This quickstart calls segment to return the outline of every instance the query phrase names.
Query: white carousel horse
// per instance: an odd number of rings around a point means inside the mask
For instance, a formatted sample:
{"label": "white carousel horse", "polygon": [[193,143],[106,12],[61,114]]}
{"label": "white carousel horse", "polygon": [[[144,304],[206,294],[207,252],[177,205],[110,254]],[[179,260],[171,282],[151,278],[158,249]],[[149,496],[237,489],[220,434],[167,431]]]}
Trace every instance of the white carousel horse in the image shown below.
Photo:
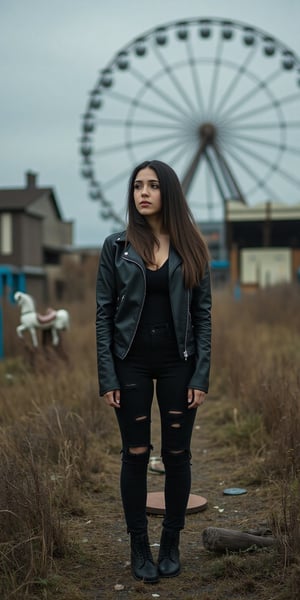
{"label": "white carousel horse", "polygon": [[46,315],[41,315],[36,312],[35,304],[33,298],[29,295],[18,290],[14,295],[15,300],[21,309],[21,315],[20,319],[21,323],[16,329],[18,336],[22,337],[23,331],[28,329],[31,335],[33,346],[38,348],[38,342],[36,332],[36,328],[47,329],[51,329],[53,345],[58,345],[59,341],[58,330],[61,330],[69,328],[69,314],[67,310],[63,309],[56,310],[48,309]]}

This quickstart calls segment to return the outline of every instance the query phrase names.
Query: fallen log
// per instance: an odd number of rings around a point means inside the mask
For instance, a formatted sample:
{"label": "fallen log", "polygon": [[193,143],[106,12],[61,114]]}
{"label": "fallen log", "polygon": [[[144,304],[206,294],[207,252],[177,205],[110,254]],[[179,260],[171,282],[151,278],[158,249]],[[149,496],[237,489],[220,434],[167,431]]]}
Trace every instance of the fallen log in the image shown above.
{"label": "fallen log", "polygon": [[248,533],[235,530],[221,528],[209,527],[204,530],[202,535],[204,547],[208,550],[216,552],[235,551],[247,550],[252,547],[256,547],[260,548],[265,547],[269,547],[274,545],[278,542],[273,536],[255,535]]}

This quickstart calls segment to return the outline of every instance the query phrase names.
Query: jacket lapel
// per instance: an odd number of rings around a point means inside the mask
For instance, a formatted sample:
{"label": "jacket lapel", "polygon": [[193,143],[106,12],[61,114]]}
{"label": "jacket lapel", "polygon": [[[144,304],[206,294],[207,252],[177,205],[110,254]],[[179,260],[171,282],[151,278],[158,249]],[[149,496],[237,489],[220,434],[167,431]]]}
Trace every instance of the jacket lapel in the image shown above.
{"label": "jacket lapel", "polygon": [[174,272],[177,268],[178,266],[182,264],[182,260],[178,253],[176,251],[172,246],[170,246],[169,257],[169,277],[171,277]]}
{"label": "jacket lapel", "polygon": [[146,268],[142,259],[137,253],[131,244],[129,243],[126,244],[126,233],[124,232],[115,240],[123,246],[122,250],[122,254],[121,254],[124,259],[131,260],[138,264],[144,269]]}

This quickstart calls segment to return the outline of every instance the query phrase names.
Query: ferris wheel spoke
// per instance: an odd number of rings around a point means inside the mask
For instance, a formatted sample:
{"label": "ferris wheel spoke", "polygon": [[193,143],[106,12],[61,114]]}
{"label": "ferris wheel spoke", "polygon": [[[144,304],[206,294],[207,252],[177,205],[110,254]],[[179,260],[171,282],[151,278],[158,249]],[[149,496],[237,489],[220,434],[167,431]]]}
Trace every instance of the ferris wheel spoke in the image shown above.
{"label": "ferris wheel spoke", "polygon": [[122,124],[127,128],[133,129],[135,128],[140,129],[138,128],[153,129],[157,129],[160,131],[165,129],[170,130],[177,133],[178,136],[182,135],[187,136],[194,136],[194,129],[187,126],[184,122],[173,125],[165,124],[161,124],[157,122],[139,122],[135,121],[128,117]]}
{"label": "ferris wheel spoke", "polygon": [[207,204],[208,213],[210,217],[211,220],[213,216],[213,195],[212,182],[211,173],[210,173],[208,168],[206,168],[205,173],[206,184],[207,196],[207,201],[206,206]]}
{"label": "ferris wheel spoke", "polygon": [[231,196],[244,203],[245,203],[245,199],[240,186],[235,177],[230,167],[225,158],[224,153],[221,152],[218,145],[214,144],[212,148],[213,148],[215,156],[216,161],[218,165],[219,171],[222,176],[224,181],[226,182],[226,186],[229,191]]}
{"label": "ferris wheel spoke", "polygon": [[300,121],[293,121],[288,122],[290,121],[283,120],[285,121],[274,122],[243,124],[245,125],[241,124],[239,126],[239,130],[256,129],[262,130],[263,129],[285,129],[288,127],[294,126],[296,127],[300,127]]}
{"label": "ferris wheel spoke", "polygon": [[126,152],[127,148],[126,144],[121,144],[117,143],[119,144],[115,144],[108,146],[106,146],[101,149],[95,149],[93,154],[96,156],[100,156],[107,155],[112,153],[121,152]]}
{"label": "ferris wheel spoke", "polygon": [[[113,187],[119,183],[124,180],[125,177],[129,177],[129,173],[130,169],[128,168],[121,171],[115,175],[115,176],[108,180],[103,183],[102,186],[103,191],[105,191]],[[189,146],[189,142],[185,142],[187,143],[181,145],[179,150],[177,149],[176,153],[173,159],[172,158],[173,163],[177,162],[177,158],[182,157],[183,148],[186,146],[190,147]],[[166,153],[170,150],[174,150],[174,144],[172,143],[173,144],[169,144],[162,150]]]}
{"label": "ferris wheel spoke", "polygon": [[186,93],[180,82],[166,61],[162,53],[161,53],[156,45],[154,45],[154,49],[158,60],[162,66],[164,71],[168,76],[176,90],[182,98],[190,111],[195,112],[195,108],[191,102],[190,99]]}
{"label": "ferris wheel spoke", "polygon": [[[191,145],[189,141],[184,142],[186,143],[182,143],[179,149],[176,146],[175,153],[174,155],[170,154],[170,163],[174,165],[181,159],[186,149],[189,154],[191,147]],[[174,144],[173,146],[168,149],[170,149],[170,153],[171,153],[173,149],[174,152]]]}
{"label": "ferris wheel spoke", "polygon": [[[111,205],[111,203],[102,196],[103,197],[99,198],[99,203],[103,210],[105,214],[105,218],[109,218],[116,222],[116,224],[117,224],[123,227],[125,226],[125,222],[123,218],[121,217],[119,213],[117,213]],[[100,216],[104,216],[102,212]]]}
{"label": "ferris wheel spoke", "polygon": [[144,121],[123,119],[111,118],[98,118],[95,122],[96,125],[100,125],[106,127],[120,127],[129,126],[135,128],[149,128],[170,129],[174,131],[176,127],[178,130],[183,129],[183,125],[179,124],[177,126],[169,123],[154,121]]}
{"label": "ferris wheel spoke", "polygon": [[279,104],[281,105],[288,104],[291,102],[298,101],[300,100],[300,92],[296,92],[298,93],[290,94],[288,95],[280,98],[276,101],[276,105]]}
{"label": "ferris wheel spoke", "polygon": [[244,197],[223,155],[222,155],[217,147],[208,147],[205,151],[205,157],[208,165],[213,174],[219,189],[221,195],[224,201],[228,197],[238,199],[244,202]]}
{"label": "ferris wheel spoke", "polygon": [[278,164],[279,156],[282,152],[282,149],[278,154],[275,162],[270,160],[266,157],[264,153],[259,153],[254,151],[249,148],[244,146],[240,143],[235,140],[231,140],[227,145],[233,146],[239,150],[242,153],[248,157],[250,157],[255,160],[261,164],[264,164],[273,172],[278,170]]}
{"label": "ferris wheel spoke", "polygon": [[[135,142],[133,135],[133,129],[130,125],[135,123],[134,115],[138,102],[135,100],[131,105],[128,112],[126,121],[125,136],[125,143],[129,149]],[[194,135],[194,129],[190,122],[178,122],[178,117],[175,125],[174,122],[170,128],[170,129],[179,136],[187,137],[188,136]],[[158,127],[160,131],[164,128]],[[169,137],[165,135],[165,138]]]}
{"label": "ferris wheel spoke", "polygon": [[128,168],[118,173],[112,178],[104,182],[103,181],[102,187],[103,191],[106,191],[114,186],[124,180],[124,178],[128,178],[130,169]]}
{"label": "ferris wheel spoke", "polygon": [[251,91],[246,93],[233,104],[223,113],[222,113],[220,118],[225,119],[237,109],[246,104],[262,91],[268,89],[268,84],[273,80],[277,78],[281,73],[281,69],[278,69],[272,73],[266,80],[262,81],[255,77],[257,81],[256,85],[255,85]]}
{"label": "ferris wheel spoke", "polygon": [[261,164],[265,164],[272,171],[276,171],[280,173],[282,177],[283,177],[291,183],[298,187],[300,186],[300,179],[296,178],[295,176],[284,169],[280,168],[278,164],[275,164],[266,158],[264,154],[260,154],[249,149],[236,142],[234,142],[235,147],[239,148],[241,152],[250,156]]}
{"label": "ferris wheel spoke", "polygon": [[[160,146],[158,150],[156,152],[156,158],[163,161],[163,157],[169,153],[170,151],[174,150],[174,141],[163,146]],[[131,155],[132,160],[136,163],[136,159],[133,150],[136,144],[131,144],[131,147],[128,149]],[[181,150],[181,152],[187,142],[180,140],[181,141],[176,144],[176,148],[177,150],[179,146]],[[166,139],[164,135],[164,138],[161,138],[160,141],[164,141]]]}
{"label": "ferris wheel spoke", "polygon": [[207,111],[210,115],[213,111],[213,107],[215,99],[219,76],[221,59],[220,61],[221,52],[223,44],[223,38],[220,36],[218,40],[216,52],[214,59],[214,65],[212,78],[209,95]]}
{"label": "ferris wheel spoke", "polygon": [[[132,69],[132,74],[147,87],[152,90],[155,94],[169,106],[172,106],[179,114],[181,118],[183,114],[189,119],[191,118],[191,114],[184,111],[182,106],[175,102],[173,98],[167,94],[152,81],[148,79],[141,73],[136,69]],[[165,72],[170,76],[170,71]]]}
{"label": "ferris wheel spoke", "polygon": [[[178,143],[176,147],[176,150],[178,150],[178,155],[180,155],[180,150],[182,156],[185,147],[188,146],[190,149],[190,143],[187,139],[186,141],[182,140],[181,139],[180,144]],[[161,155],[165,153],[169,153],[170,151],[174,150],[174,142],[172,143],[167,145],[160,148],[159,153]]]}
{"label": "ferris wheel spoke", "polygon": [[[245,141],[250,143],[262,145],[274,148],[276,145],[273,141],[263,140],[259,138],[249,136],[245,136],[234,132],[233,131],[232,136],[235,140],[237,138]],[[300,156],[300,147],[290,146],[283,143],[278,146],[280,150],[287,152],[291,152],[295,154],[299,154]]]}
{"label": "ferris wheel spoke", "polygon": [[252,170],[249,164],[244,162],[242,158],[238,155],[230,148],[226,148],[226,152],[246,173],[255,183],[255,190],[257,187],[264,188],[265,192],[275,199],[277,199],[277,195],[271,187],[264,181],[259,179],[257,172]]}
{"label": "ferris wheel spoke", "polygon": [[219,165],[215,159],[215,156],[210,153],[207,147],[204,152],[205,160],[206,158],[207,165],[211,172],[213,176],[218,190],[224,203],[227,198],[227,181],[225,180],[223,175],[218,168]]}
{"label": "ferris wheel spoke", "polygon": [[200,82],[198,74],[200,72],[196,68],[196,60],[194,56],[190,39],[189,37],[186,45],[187,49],[189,64],[191,68],[192,78],[198,107],[204,118],[205,112],[204,103],[202,91]]}
{"label": "ferris wheel spoke", "polygon": [[139,108],[171,120],[177,123],[178,121],[178,114],[171,113],[161,108],[140,100],[138,102],[135,98],[133,101],[132,97],[125,95],[127,94],[122,94],[118,92],[110,91],[109,94],[111,97],[129,105],[139,106]]}
{"label": "ferris wheel spoke", "polygon": [[222,111],[235,90],[241,78],[254,57],[257,51],[258,46],[254,44],[243,62],[235,73],[233,78],[229,83],[222,96],[214,112],[221,114],[221,109]]}
{"label": "ferris wheel spoke", "polygon": [[[235,123],[241,119],[252,117],[254,115],[262,113],[270,110],[274,110],[275,106],[277,109],[278,107],[300,99],[300,95],[298,91],[296,94],[292,94],[281,98],[273,103],[268,103],[247,112],[240,114],[235,117],[230,119],[230,124]],[[242,125],[238,125],[239,127]]]}
{"label": "ferris wheel spoke", "polygon": [[[137,146],[156,143],[165,141],[166,139],[170,139],[175,140],[178,139],[178,134],[176,133],[174,134],[170,134],[161,136],[145,138],[140,139],[133,142],[126,142],[122,144],[112,144],[114,145],[104,147],[100,150],[97,150],[93,153],[98,156],[105,155],[109,153],[113,153],[117,151],[126,151],[131,146]],[[174,145],[174,140],[173,142]]]}

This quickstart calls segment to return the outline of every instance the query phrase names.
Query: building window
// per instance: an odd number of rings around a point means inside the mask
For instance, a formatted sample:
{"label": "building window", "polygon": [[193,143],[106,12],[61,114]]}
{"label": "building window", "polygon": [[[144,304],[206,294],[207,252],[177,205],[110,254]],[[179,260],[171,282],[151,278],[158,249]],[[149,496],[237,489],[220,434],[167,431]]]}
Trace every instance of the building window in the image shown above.
{"label": "building window", "polygon": [[58,251],[54,250],[45,250],[44,253],[44,263],[47,265],[59,265],[60,263],[60,254]]}
{"label": "building window", "polygon": [[0,253],[3,255],[7,255],[12,254],[13,250],[12,231],[12,215],[9,213],[2,213],[0,216]]}

